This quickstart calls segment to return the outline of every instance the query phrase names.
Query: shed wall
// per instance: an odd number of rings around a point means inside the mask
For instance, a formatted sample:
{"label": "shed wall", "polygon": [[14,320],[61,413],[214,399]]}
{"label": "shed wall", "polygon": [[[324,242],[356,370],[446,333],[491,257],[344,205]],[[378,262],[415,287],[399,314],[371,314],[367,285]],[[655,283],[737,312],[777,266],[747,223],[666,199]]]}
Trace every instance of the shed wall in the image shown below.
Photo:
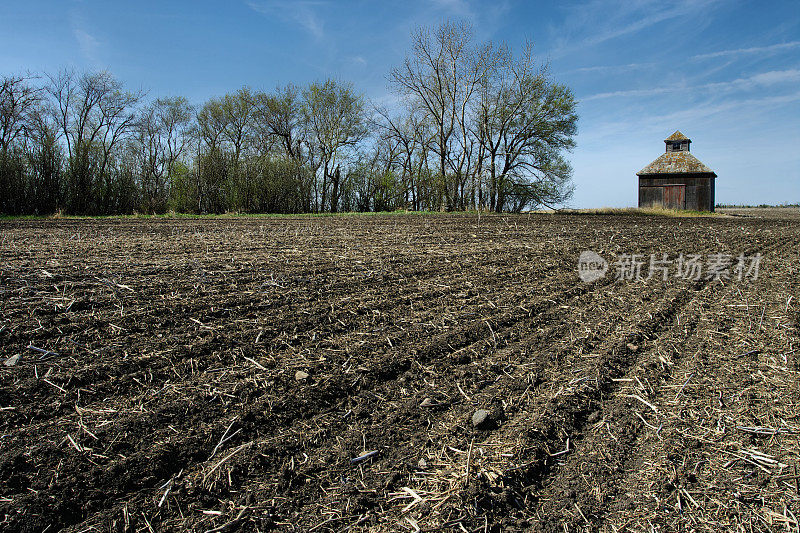
{"label": "shed wall", "polygon": [[715,177],[706,175],[661,174],[657,175],[647,175],[639,177],[639,207],[664,206],[664,186],[671,185],[685,185],[685,208],[690,210],[707,211],[714,211],[715,201]]}

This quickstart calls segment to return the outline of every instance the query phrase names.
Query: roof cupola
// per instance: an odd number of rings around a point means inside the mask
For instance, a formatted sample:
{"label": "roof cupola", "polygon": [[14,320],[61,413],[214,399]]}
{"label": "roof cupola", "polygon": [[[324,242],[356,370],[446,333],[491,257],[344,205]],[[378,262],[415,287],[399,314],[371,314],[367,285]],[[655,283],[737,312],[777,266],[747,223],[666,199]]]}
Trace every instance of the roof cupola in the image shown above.
{"label": "roof cupola", "polygon": [[663,141],[666,143],[666,152],[678,152],[682,151],[686,152],[690,151],[691,140],[681,133],[680,131],[677,131]]}

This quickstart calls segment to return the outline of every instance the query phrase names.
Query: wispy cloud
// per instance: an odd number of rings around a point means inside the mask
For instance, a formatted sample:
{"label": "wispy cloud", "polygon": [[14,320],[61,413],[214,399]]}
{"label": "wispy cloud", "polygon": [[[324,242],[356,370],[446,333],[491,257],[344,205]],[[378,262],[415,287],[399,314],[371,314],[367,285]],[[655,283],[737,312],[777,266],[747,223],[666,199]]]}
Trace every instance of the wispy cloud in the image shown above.
{"label": "wispy cloud", "polygon": [[431,4],[437,13],[442,13],[450,17],[464,19],[472,25],[477,37],[482,40],[491,38],[502,24],[507,22],[506,16],[511,8],[510,0],[495,0],[487,5],[471,0],[432,0]]}
{"label": "wispy cloud", "polygon": [[653,117],[650,123],[655,124],[675,124],[690,121],[697,121],[702,118],[714,115],[724,114],[745,109],[751,112],[756,112],[765,108],[778,107],[800,101],[800,90],[784,95],[776,95],[739,99],[730,99],[715,105],[704,104],[657,117]]}
{"label": "wispy cloud", "polygon": [[263,1],[247,0],[246,5],[255,11],[262,14],[272,16],[276,16],[284,20],[293,22],[299,25],[317,39],[322,39],[324,36],[324,23],[316,13],[316,8],[328,3],[324,1],[308,0],[269,0]]}
{"label": "wispy cloud", "polygon": [[787,69],[789,70],[773,71],[757,74],[745,80],[751,84],[760,85],[769,85],[787,82],[796,82],[800,81],[800,70],[796,69]]}
{"label": "wispy cloud", "polygon": [[678,92],[688,93],[702,91],[727,92],[737,90],[746,91],[761,87],[770,86],[783,83],[795,83],[800,82],[800,69],[786,69],[766,72],[743,78],[722,82],[717,82],[691,86],[678,85],[652,88],[615,91],[594,94],[580,99],[582,102],[619,97],[631,98],[636,97],[646,97]]}
{"label": "wispy cloud", "polygon": [[386,92],[370,99],[371,104],[375,107],[386,110],[392,113],[398,112],[404,103],[404,98],[396,93]]}
{"label": "wispy cloud", "polygon": [[475,12],[472,8],[467,0],[432,0],[433,5],[438,8],[447,11],[456,16],[471,19],[475,18]]}
{"label": "wispy cloud", "polygon": [[800,41],[790,41],[792,42],[782,43],[760,47],[741,48],[737,49],[725,50],[710,53],[695,55],[690,59],[697,60],[724,57],[750,55],[768,54],[780,52],[793,49],[800,47]]}
{"label": "wispy cloud", "polygon": [[640,1],[630,1],[592,0],[583,4],[571,7],[565,17],[566,22],[562,26],[551,29],[557,36],[552,56],[561,56],[644,30],[670,20],[690,16],[697,17],[701,12],[718,3],[718,0],[704,0],[698,1],[686,0],[663,3],[650,0]]}
{"label": "wispy cloud", "polygon": [[77,3],[72,5],[68,13],[69,26],[79,50],[84,59],[90,63],[99,63],[103,44],[90,29],[90,25],[87,21],[87,19],[83,4]]}
{"label": "wispy cloud", "polygon": [[578,73],[613,73],[650,68],[654,67],[657,63],[648,62],[646,63],[632,63],[620,65],[605,65],[586,67],[580,67],[566,71],[565,74]]}
{"label": "wispy cloud", "polygon": [[97,38],[96,38],[85,30],[81,28],[73,28],[73,34],[77,41],[82,54],[87,59],[91,61],[96,61],[100,43]]}
{"label": "wispy cloud", "polygon": [[733,129],[746,124],[752,124],[760,119],[765,121],[775,109],[781,109],[800,101],[800,90],[781,95],[762,96],[739,98],[732,97],[720,102],[714,103],[709,99],[690,106],[663,113],[624,113],[611,119],[592,122],[580,133],[580,144],[585,147],[604,146],[609,137],[631,135],[644,136],[667,134],[676,129],[676,125],[698,124],[706,124],[713,118],[716,123],[732,124]]}

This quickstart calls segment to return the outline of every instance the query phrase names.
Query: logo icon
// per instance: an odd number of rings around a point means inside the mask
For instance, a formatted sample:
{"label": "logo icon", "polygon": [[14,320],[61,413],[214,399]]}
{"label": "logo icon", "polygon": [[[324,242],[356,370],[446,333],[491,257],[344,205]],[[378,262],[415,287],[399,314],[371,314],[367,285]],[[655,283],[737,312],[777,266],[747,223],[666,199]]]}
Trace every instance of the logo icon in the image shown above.
{"label": "logo icon", "polygon": [[581,280],[587,283],[603,278],[608,270],[608,262],[598,254],[592,251],[584,251],[579,255],[578,266],[578,273]]}

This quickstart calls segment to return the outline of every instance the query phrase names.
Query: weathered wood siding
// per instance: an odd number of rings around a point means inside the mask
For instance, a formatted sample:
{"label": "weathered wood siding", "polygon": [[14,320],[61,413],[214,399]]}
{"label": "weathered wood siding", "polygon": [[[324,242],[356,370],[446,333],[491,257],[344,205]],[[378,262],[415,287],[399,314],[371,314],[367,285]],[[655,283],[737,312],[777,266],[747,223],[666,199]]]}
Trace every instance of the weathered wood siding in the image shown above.
{"label": "weathered wood siding", "polygon": [[687,176],[683,174],[661,174],[657,176],[644,176],[639,178],[639,207],[646,207],[661,206],[668,207],[667,203],[675,204],[668,192],[665,195],[665,186],[684,185],[684,199],[685,209],[703,211],[714,211],[715,180],[714,176],[702,175]]}

